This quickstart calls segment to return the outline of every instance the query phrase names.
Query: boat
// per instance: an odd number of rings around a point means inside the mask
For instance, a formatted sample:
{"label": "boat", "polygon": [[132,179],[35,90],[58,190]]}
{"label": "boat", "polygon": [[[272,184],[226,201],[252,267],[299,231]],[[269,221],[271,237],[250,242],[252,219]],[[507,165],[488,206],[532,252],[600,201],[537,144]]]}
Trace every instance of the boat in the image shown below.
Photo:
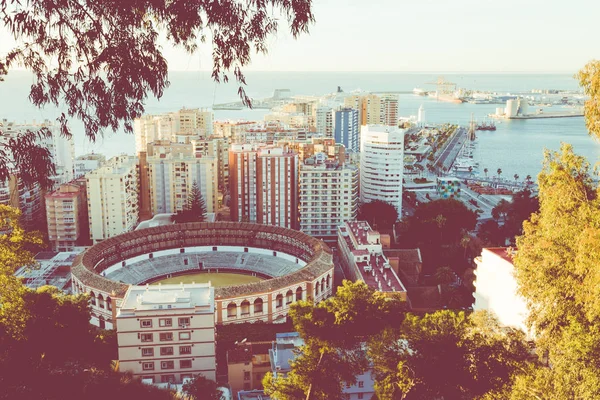
{"label": "boat", "polygon": [[477,125],[476,130],[489,131],[494,131],[496,130],[496,126],[494,122],[488,123],[484,122],[481,124]]}
{"label": "boat", "polygon": [[436,91],[434,92],[429,92],[429,96],[434,98],[439,101],[449,102],[454,103],[462,103],[466,100],[459,96],[458,90],[457,92],[453,92],[439,93]]}
{"label": "boat", "polygon": [[421,88],[414,88],[413,90],[413,94],[421,96],[424,96],[428,94],[428,92],[427,92]]}

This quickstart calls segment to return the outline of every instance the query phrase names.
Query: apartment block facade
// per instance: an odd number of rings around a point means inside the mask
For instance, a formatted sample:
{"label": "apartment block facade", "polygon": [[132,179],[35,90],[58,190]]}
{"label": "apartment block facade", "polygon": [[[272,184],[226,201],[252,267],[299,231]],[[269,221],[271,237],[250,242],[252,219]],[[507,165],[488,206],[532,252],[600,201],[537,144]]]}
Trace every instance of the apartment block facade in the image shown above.
{"label": "apartment block facade", "polygon": [[207,138],[213,135],[213,112],[209,109],[188,109],[184,108],[175,112],[158,115],[146,115],[134,121],[134,129],[136,140],[136,151],[137,153],[146,151],[147,145],[157,140],[169,140],[174,142],[183,143],[189,142],[190,138]]}
{"label": "apartment block facade", "polygon": [[233,144],[229,153],[229,185],[231,217],[233,221],[246,221],[297,229],[298,225],[298,155],[287,148],[252,144]]}
{"label": "apartment block facade", "polygon": [[138,222],[139,214],[139,194],[138,187],[139,183],[138,164],[138,158],[123,155],[111,158],[104,166],[86,175],[86,180],[88,204],[88,210],[90,229],[90,237],[94,244],[106,239],[134,229]]}
{"label": "apartment block facade", "polygon": [[214,290],[209,284],[192,284],[145,286],[130,286],[116,315],[119,365],[119,370],[131,372],[134,376],[153,383],[180,383],[199,374],[216,381]]}
{"label": "apartment block facade", "polygon": [[336,142],[344,145],[347,150],[354,152],[358,152],[360,143],[359,136],[360,129],[359,122],[359,115],[358,110],[350,108],[345,108],[334,112],[335,117],[334,120],[334,137]]}
{"label": "apartment block facade", "polygon": [[379,125],[368,125],[361,128],[360,177],[360,196],[363,203],[379,200],[395,205],[399,215],[402,215],[402,186],[404,163],[404,130],[394,127]]}
{"label": "apartment block facade", "polygon": [[204,199],[209,213],[216,212],[218,208],[218,161],[216,157],[206,156],[196,153],[192,144],[179,144],[168,141],[156,141],[148,145],[146,157],[146,176],[141,176],[142,180],[148,179],[148,184],[140,187],[148,187],[151,211],[153,215],[164,213],[175,213],[182,210],[187,201],[187,197],[191,190],[193,183],[197,184]]}
{"label": "apartment block facade", "polygon": [[90,153],[90,154],[83,155],[76,158],[74,162],[74,178],[77,179],[84,176],[89,173],[101,167],[106,161],[106,157],[101,154]]}
{"label": "apartment block facade", "polygon": [[85,184],[85,180],[81,180],[81,184],[71,183],[60,185],[57,190],[45,196],[45,203],[48,233],[48,238],[53,250],[61,252],[74,250],[74,247],[81,245],[85,238],[89,233],[89,227],[87,217],[87,200]]}
{"label": "apartment block facade", "polygon": [[359,205],[359,171],[355,165],[341,163],[328,159],[324,153],[319,153],[301,164],[300,177],[299,203],[300,207],[300,230],[314,237],[322,239],[326,242],[337,242],[337,227],[345,222],[356,219]]}

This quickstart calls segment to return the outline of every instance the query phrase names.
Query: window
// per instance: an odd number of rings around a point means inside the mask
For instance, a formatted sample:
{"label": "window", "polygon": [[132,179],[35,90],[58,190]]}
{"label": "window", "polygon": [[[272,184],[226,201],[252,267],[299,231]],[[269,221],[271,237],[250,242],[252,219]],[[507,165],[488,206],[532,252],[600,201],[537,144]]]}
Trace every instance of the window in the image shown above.
{"label": "window", "polygon": [[175,381],[175,375],[161,375],[161,383],[174,383]]}
{"label": "window", "polygon": [[280,294],[278,294],[276,298],[276,307],[278,308],[282,307],[283,303],[283,296]]}
{"label": "window", "polygon": [[145,334],[141,334],[141,341],[144,342],[152,342],[153,340],[153,335],[152,333],[149,333]]}
{"label": "window", "polygon": [[244,371],[244,380],[250,380],[250,372],[248,371]]}
{"label": "window", "polygon": [[162,319],[159,319],[159,326],[162,327],[171,327],[172,325],[172,319],[170,318],[166,318]]}
{"label": "window", "polygon": [[179,340],[190,340],[191,338],[191,333],[189,332],[180,332],[179,335]]}
{"label": "window", "polygon": [[192,368],[192,360],[180,360],[180,368]]}
{"label": "window", "polygon": [[154,362],[145,362],[141,364],[143,365],[142,366],[143,370],[154,370]]}
{"label": "window", "polygon": [[191,354],[191,346],[180,346],[179,349],[179,353],[180,355],[187,354]]}
{"label": "window", "polygon": [[178,322],[179,327],[181,327],[185,328],[190,326],[190,318],[180,318],[179,317]]}
{"label": "window", "polygon": [[358,399],[361,400],[365,397],[362,397],[365,395],[362,393],[358,393]]}
{"label": "window", "polygon": [[358,381],[358,387],[360,388],[364,388],[364,381]]}
{"label": "window", "polygon": [[142,348],[142,356],[145,357],[153,356],[154,354],[154,349],[152,348]]}
{"label": "window", "polygon": [[141,328],[151,328],[152,326],[152,320],[148,319],[143,319],[145,320],[140,320],[140,324]]}
{"label": "window", "polygon": [[173,339],[173,333],[171,332],[167,332],[165,333],[160,333],[160,341],[172,341]]}
{"label": "window", "polygon": [[173,347],[161,347],[160,350],[160,355],[162,356],[169,355],[173,355]]}
{"label": "window", "polygon": [[161,361],[161,369],[174,369],[174,361]]}
{"label": "window", "polygon": [[250,384],[249,382],[245,382],[244,385],[244,390],[248,391],[252,388],[250,388]]}

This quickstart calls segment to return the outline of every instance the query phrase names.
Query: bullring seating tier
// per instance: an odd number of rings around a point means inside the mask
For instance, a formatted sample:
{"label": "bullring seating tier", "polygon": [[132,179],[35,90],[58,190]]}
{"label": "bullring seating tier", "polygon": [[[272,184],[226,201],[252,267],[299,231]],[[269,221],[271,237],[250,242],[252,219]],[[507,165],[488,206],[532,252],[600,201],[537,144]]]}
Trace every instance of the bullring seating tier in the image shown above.
{"label": "bullring seating tier", "polygon": [[[229,270],[237,270],[245,272],[256,273],[263,276],[274,277],[284,276],[301,269],[301,265],[282,258],[248,253],[230,252],[206,252],[204,253],[190,253],[162,256],[133,263],[105,275],[108,279],[129,284],[141,284],[169,274],[178,274],[186,272],[193,273],[205,272],[209,269],[225,268]],[[202,263],[202,271],[197,267]]]}
{"label": "bullring seating tier", "polygon": [[134,257],[167,249],[187,248],[197,246],[235,246],[260,248],[283,253],[297,258],[308,263],[296,271],[284,276],[280,276],[258,282],[215,288],[215,299],[234,298],[251,294],[272,292],[292,286],[297,283],[311,281],[333,271],[333,259],[331,250],[324,242],[298,231],[275,226],[238,222],[211,222],[176,224],[133,231],[107,239],[91,247],[74,260],[71,270],[74,282],[90,290],[108,293],[114,298],[122,298],[130,285],[102,276],[103,271],[115,264]]}

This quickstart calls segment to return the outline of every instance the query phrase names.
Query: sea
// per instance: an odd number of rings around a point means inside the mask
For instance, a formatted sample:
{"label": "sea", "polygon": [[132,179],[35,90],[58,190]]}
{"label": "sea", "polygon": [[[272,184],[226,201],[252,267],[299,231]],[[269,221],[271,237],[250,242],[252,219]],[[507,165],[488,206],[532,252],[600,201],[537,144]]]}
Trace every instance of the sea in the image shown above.
{"label": "sea", "polygon": [[[592,165],[600,161],[600,143],[588,134],[583,117],[553,119],[507,120],[497,123],[497,131],[479,131],[475,159],[480,163],[480,175],[486,167],[493,176],[498,168],[502,169],[502,176],[512,178],[515,173],[522,178],[529,175],[535,178],[541,169],[544,150],[558,150],[562,142],[571,143],[576,153],[586,157]],[[376,92],[410,92],[417,87],[427,90],[436,90],[429,82],[436,81],[441,73],[343,72],[247,72],[245,90],[250,97],[258,99],[272,97],[274,89],[289,89],[293,95],[325,95],[341,89],[346,92],[358,90]],[[211,107],[215,104],[238,101],[238,84],[232,79],[227,83],[214,83],[208,71],[169,72],[170,84],[161,99],[148,98],[144,105],[147,113],[156,114],[175,111],[181,108]],[[579,90],[578,83],[571,74],[552,74],[446,73],[443,77],[464,89],[508,93],[520,93],[540,89]],[[29,88],[33,82],[33,76],[25,71],[11,71],[0,84],[0,119],[21,123],[56,118],[65,108],[46,107],[39,110],[28,101]],[[399,115],[404,116],[416,115],[420,106],[424,106],[427,123],[454,123],[467,126],[472,117],[478,121],[483,121],[501,105],[491,104],[455,104],[407,93],[399,95]],[[135,142],[133,134],[126,134],[122,129],[116,132],[107,131],[93,143],[84,136],[82,123],[72,120],[76,155],[93,152],[102,153],[109,157],[123,153],[134,154]],[[262,120],[270,110],[244,109],[240,110],[215,110],[215,120]],[[547,111],[559,111],[555,108]]]}

